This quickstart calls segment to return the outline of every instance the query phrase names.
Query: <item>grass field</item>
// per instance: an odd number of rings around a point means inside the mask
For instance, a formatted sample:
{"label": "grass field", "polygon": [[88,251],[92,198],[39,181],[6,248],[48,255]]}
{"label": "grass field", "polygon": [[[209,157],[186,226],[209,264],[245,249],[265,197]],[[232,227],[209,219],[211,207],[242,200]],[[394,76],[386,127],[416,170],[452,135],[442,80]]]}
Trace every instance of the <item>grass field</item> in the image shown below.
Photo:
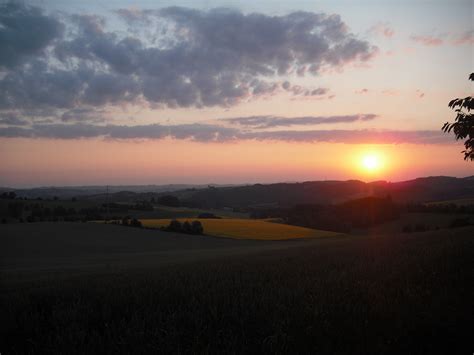
{"label": "grass field", "polygon": [[472,350],[472,300],[474,296],[472,273],[474,266],[474,227],[404,235],[328,238],[279,242],[241,240],[182,235],[158,231],[92,223],[36,223],[32,224],[0,225],[0,255],[2,263],[0,289],[0,347],[2,354],[60,353],[65,354],[127,354],[132,353],[231,354],[349,354],[470,354]]}
{"label": "grass field", "polygon": [[[211,236],[240,239],[271,240],[283,240],[305,238],[316,238],[325,237],[340,236],[342,234],[328,231],[324,231],[277,223],[263,220],[247,219],[232,219],[228,218],[216,219],[193,219],[179,218],[179,222],[198,220],[201,222],[204,228],[204,233]],[[170,219],[141,219],[143,226],[153,228],[165,227],[170,224]]]}

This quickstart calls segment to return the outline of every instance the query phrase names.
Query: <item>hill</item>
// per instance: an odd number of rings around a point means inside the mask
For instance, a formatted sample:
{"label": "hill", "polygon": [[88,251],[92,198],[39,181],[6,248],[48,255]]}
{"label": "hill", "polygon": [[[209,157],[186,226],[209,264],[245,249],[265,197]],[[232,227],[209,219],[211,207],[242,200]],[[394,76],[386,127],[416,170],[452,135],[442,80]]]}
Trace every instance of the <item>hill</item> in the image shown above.
{"label": "hill", "polygon": [[212,187],[195,191],[189,198],[179,192],[174,193],[177,197],[182,197],[190,204],[203,207],[221,208],[226,206],[233,207],[253,207],[290,206],[300,204],[332,204],[363,197],[374,196],[382,197],[390,195],[394,202],[427,202],[445,200],[465,199],[474,197],[474,181],[471,177],[467,178],[441,177],[429,177],[400,182],[393,182],[379,181],[367,183],[358,180],[340,181],[320,181],[297,183],[281,183],[265,185],[260,184],[234,187]]}

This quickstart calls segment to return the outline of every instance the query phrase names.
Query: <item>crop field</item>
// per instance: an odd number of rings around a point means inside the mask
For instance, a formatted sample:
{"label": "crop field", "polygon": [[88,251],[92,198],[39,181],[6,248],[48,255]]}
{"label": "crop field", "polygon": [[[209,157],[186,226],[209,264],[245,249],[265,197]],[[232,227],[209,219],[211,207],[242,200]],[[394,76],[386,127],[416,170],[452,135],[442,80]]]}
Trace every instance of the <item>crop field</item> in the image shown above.
{"label": "crop field", "polygon": [[[240,239],[271,240],[284,240],[306,238],[313,238],[341,236],[340,233],[312,229],[271,222],[266,220],[244,219],[233,219],[229,218],[217,219],[193,219],[179,218],[179,222],[198,220],[202,223],[206,235],[229,238]],[[165,227],[170,224],[171,219],[141,219],[143,226],[153,228]]]}
{"label": "crop field", "polygon": [[177,353],[182,354],[289,354],[468,354],[472,353],[472,301],[474,294],[472,275],[474,256],[474,227],[400,235],[330,238],[284,241],[256,241],[177,234],[153,230],[89,223],[33,223],[0,226],[0,254],[2,265],[0,276],[0,347],[2,354],[34,354],[38,353],[83,354]]}

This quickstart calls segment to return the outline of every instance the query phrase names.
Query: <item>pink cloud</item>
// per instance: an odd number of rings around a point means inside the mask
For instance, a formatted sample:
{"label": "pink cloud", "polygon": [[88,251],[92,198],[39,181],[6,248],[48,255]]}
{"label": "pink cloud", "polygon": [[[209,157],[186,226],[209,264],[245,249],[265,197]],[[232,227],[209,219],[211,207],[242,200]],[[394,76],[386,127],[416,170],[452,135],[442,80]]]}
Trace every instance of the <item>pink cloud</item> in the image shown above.
{"label": "pink cloud", "polygon": [[417,97],[421,99],[422,98],[425,96],[425,93],[418,89],[417,91],[416,89],[416,93]]}
{"label": "pink cloud", "polygon": [[460,45],[469,44],[471,45],[474,44],[474,30],[469,30],[471,31],[467,31],[462,34],[458,36],[453,39],[452,43],[456,45]]}
{"label": "pink cloud", "polygon": [[432,36],[431,36],[414,35],[410,38],[414,41],[426,46],[437,46],[442,45],[444,41],[441,38]]}
{"label": "pink cloud", "polygon": [[379,23],[370,28],[368,32],[376,35],[383,36],[387,38],[392,38],[395,32],[388,24],[384,23]]}

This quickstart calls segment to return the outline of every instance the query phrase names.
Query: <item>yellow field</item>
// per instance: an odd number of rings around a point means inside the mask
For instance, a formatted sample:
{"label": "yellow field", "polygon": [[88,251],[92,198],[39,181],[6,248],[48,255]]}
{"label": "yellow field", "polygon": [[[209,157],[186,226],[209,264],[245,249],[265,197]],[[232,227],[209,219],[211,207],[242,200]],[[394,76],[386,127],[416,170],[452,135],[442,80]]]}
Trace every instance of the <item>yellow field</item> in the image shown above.
{"label": "yellow field", "polygon": [[[264,220],[242,219],[232,219],[228,218],[220,219],[205,219],[179,218],[179,222],[199,220],[202,224],[204,229],[204,233],[211,236],[241,239],[274,240],[282,240],[302,238],[315,238],[337,236],[342,234],[333,232],[317,230],[306,228],[270,222]],[[169,225],[171,219],[140,219],[144,227],[158,228]]]}

